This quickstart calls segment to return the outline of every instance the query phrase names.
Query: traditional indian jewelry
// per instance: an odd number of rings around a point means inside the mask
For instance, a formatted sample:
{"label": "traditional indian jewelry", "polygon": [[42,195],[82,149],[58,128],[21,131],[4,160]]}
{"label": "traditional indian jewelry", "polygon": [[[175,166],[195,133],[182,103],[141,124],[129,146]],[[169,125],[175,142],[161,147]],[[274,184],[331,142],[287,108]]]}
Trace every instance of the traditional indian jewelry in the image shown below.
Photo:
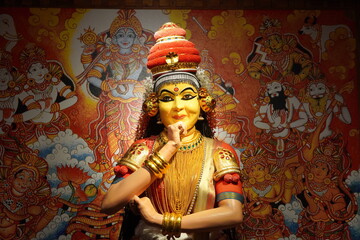
{"label": "traditional indian jewelry", "polygon": [[52,113],[60,111],[60,104],[56,102],[52,104],[51,107],[50,112]]}
{"label": "traditional indian jewelry", "polygon": [[208,112],[214,109],[216,105],[216,100],[208,93],[206,88],[199,88],[199,101],[201,109],[205,112]]}
{"label": "traditional indian jewelry", "polygon": [[149,116],[152,117],[156,115],[159,109],[158,99],[156,95],[156,93],[151,93],[145,100],[142,106],[143,111]]}
{"label": "traditional indian jewelry", "polygon": [[170,235],[176,235],[180,233],[182,217],[182,215],[180,214],[165,212],[163,216],[162,227],[164,233]]}
{"label": "traditional indian jewelry", "polygon": [[146,160],[145,161],[145,166],[158,178],[162,178],[163,176],[166,172],[169,166],[169,165],[159,153],[155,152],[154,154],[150,155],[148,159]]}
{"label": "traditional indian jewelry", "polygon": [[[187,151],[192,150],[200,146],[204,139],[203,135],[198,131],[197,131],[193,141],[186,143],[182,143],[181,147],[177,150],[180,151]],[[168,140],[165,133],[163,131],[160,135],[160,142],[164,145],[166,144]]]}

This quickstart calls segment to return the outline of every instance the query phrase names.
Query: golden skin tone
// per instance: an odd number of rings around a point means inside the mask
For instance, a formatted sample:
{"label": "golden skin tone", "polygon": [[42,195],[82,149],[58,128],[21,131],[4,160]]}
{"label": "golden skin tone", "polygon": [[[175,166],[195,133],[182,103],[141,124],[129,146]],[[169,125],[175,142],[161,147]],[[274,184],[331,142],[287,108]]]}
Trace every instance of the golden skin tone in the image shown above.
{"label": "golden skin tone", "polygon": [[193,135],[196,129],[194,127],[200,114],[200,108],[197,91],[194,86],[184,83],[173,85],[166,85],[161,89],[159,91],[159,108],[160,118],[162,122],[166,128],[174,126],[179,126],[179,130],[186,130],[183,132],[181,132],[181,136],[182,140],[189,140]]}
{"label": "golden skin tone", "polygon": [[[160,118],[166,129],[168,141],[158,152],[165,160],[169,161],[181,145],[181,141],[186,142],[192,139],[196,130],[195,127],[200,111],[200,106],[196,88],[189,84],[185,83],[179,84],[167,84],[160,88],[157,93],[159,97],[159,110]],[[122,209],[130,200],[135,202],[144,220],[161,228],[162,224],[163,216],[154,209],[150,199],[146,197],[140,198],[138,196],[149,187],[155,179],[155,176],[144,168],[140,168],[129,176],[121,181],[112,185],[109,189],[104,198],[102,205],[102,211],[108,214],[112,214]],[[181,229],[182,232],[210,231],[216,229],[220,229],[237,225],[243,220],[242,207],[241,202],[233,199],[227,199],[219,202],[218,207],[187,215],[182,218]]]}

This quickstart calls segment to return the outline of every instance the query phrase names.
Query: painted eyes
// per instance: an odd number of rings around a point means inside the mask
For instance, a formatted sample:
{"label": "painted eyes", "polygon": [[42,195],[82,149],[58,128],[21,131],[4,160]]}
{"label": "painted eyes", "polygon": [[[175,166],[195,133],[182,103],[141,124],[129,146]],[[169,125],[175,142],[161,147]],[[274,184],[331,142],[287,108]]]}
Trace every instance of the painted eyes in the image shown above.
{"label": "painted eyes", "polygon": [[[162,97],[161,96],[159,100],[162,102],[169,102],[174,100],[174,97],[167,95],[166,95]],[[198,96],[194,94],[184,94],[181,98],[181,100],[190,100]]]}

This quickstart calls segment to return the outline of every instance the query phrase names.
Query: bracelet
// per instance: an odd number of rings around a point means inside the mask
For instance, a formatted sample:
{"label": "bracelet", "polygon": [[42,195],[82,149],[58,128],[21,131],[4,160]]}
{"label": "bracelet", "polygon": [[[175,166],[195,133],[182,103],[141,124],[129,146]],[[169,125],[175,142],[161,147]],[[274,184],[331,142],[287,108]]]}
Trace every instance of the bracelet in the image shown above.
{"label": "bracelet", "polygon": [[144,162],[146,167],[158,178],[162,178],[169,166],[169,164],[165,161],[163,157],[161,157],[156,151],[154,154],[150,155],[148,159]]}
{"label": "bracelet", "polygon": [[178,235],[180,232],[181,227],[182,215],[180,214],[164,212],[162,224],[163,233],[169,235]]}

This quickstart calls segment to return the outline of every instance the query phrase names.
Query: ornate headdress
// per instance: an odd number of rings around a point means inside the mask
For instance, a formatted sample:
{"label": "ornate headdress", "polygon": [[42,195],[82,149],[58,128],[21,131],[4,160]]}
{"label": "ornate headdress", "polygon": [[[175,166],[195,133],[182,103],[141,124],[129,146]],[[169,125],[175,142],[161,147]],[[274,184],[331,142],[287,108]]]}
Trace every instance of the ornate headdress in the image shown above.
{"label": "ornate headdress", "polygon": [[118,12],[118,16],[114,19],[111,25],[109,30],[110,32],[110,36],[113,37],[120,28],[132,28],[135,32],[137,36],[141,36],[142,34],[142,27],[141,23],[135,15],[135,11],[133,10],[119,10]]}
{"label": "ornate headdress", "polygon": [[175,23],[170,22],[164,24],[154,35],[156,42],[156,44],[150,49],[150,53],[148,57],[147,67],[151,70],[154,80],[160,76],[166,73],[179,72],[187,72],[196,73],[197,68],[201,60],[199,52],[195,47],[195,44],[185,39],[186,31],[175,24]]}
{"label": "ornate headdress", "polygon": [[259,164],[265,167],[268,165],[267,161],[267,157],[265,151],[262,149],[258,147],[254,147],[252,146],[241,153],[241,161],[244,165],[245,170],[249,171],[251,168],[257,164]]}
{"label": "ornate headdress", "polygon": [[23,72],[26,72],[31,65],[35,63],[41,63],[45,65],[46,63],[46,58],[44,49],[43,49],[39,47],[34,44],[28,44],[25,48],[20,55],[20,58],[21,68]]}
{"label": "ornate headdress", "polygon": [[30,153],[22,153],[18,155],[17,156],[13,162],[13,167],[10,171],[14,174],[22,170],[26,170],[31,171],[34,175],[35,180],[38,181],[39,178],[46,176],[48,170],[48,166],[46,162],[43,158],[39,157],[34,154]]}
{"label": "ornate headdress", "polygon": [[[169,82],[175,83],[182,82],[187,82],[191,84],[199,90],[200,106],[204,112],[208,112],[215,108],[215,101],[205,88],[207,84],[208,78],[204,77],[203,71],[199,71],[197,75],[198,66],[201,62],[201,58],[199,52],[195,47],[195,44],[185,39],[186,31],[182,28],[171,22],[167,22],[154,35],[156,43],[150,50],[148,58],[147,66],[153,74],[154,85],[153,89],[155,93],[160,87]],[[144,103],[143,110],[150,116],[155,116],[158,108],[156,94],[150,94]]]}
{"label": "ornate headdress", "polygon": [[314,150],[314,156],[309,166],[311,167],[314,163],[320,162],[326,164],[328,167],[330,172],[333,173],[343,169],[339,169],[341,161],[341,152],[339,152],[334,144],[328,143],[328,144],[324,146],[320,146],[320,147]]}
{"label": "ornate headdress", "polygon": [[279,20],[277,19],[272,19],[267,16],[265,16],[259,30],[261,34],[261,35],[265,36],[269,36],[273,34],[280,34],[281,32],[281,24]]}

